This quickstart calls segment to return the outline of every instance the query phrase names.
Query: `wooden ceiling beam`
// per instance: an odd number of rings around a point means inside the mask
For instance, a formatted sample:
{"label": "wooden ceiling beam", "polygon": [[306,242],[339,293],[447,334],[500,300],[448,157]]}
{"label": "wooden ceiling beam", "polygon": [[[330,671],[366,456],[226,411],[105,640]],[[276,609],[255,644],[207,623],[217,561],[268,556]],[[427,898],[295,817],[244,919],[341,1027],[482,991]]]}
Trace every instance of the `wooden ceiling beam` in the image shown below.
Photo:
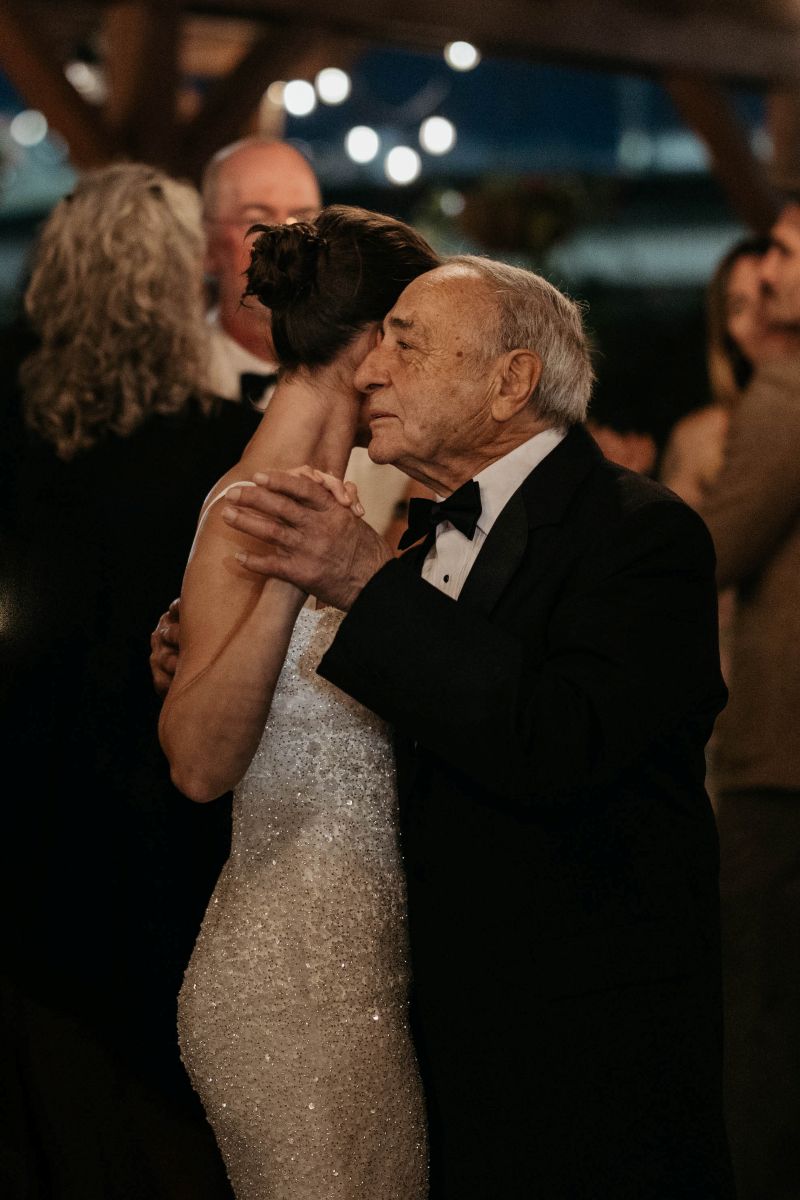
{"label": "wooden ceiling beam", "polygon": [[182,0],[133,0],[108,6],[104,23],[105,60],[108,88],[105,116],[107,123],[117,134],[131,156],[168,168],[174,167],[177,153],[176,98],[179,81],[178,65]]}
{"label": "wooden ceiling beam", "polygon": [[483,53],[518,58],[549,58],[646,73],[695,73],[760,83],[777,80],[800,80],[800,38],[788,37],[786,29],[758,19],[758,6],[751,13],[689,5],[659,9],[624,0],[491,0],[441,0],[434,6],[427,0],[373,0],[368,4],[331,5],[330,0],[270,0],[190,0],[192,12],[221,13],[273,22],[316,24],[333,32],[422,49],[440,49],[447,41],[462,37],[477,44]]}
{"label": "wooden ceiling beam", "polygon": [[800,187],[800,88],[788,89],[776,89],[768,98],[768,123],[773,145],[773,154],[771,175],[778,188],[795,191]]}
{"label": "wooden ceiling beam", "polygon": [[305,21],[302,27],[272,29],[254,42],[234,69],[213,86],[197,116],[186,126],[180,163],[182,170],[198,180],[206,161],[222,146],[242,135],[270,83],[276,80],[294,78],[313,78],[317,71],[335,59],[337,65],[347,66],[355,55],[357,43],[350,39],[336,39],[312,28]]}
{"label": "wooden ceiling beam", "polygon": [[684,122],[704,143],[710,155],[712,171],[724,189],[732,209],[747,225],[757,232],[767,232],[773,223],[780,206],[778,198],[769,181],[766,168],[754,154],[745,129],[723,87],[708,79],[684,76],[675,76],[664,80],[664,85]]}
{"label": "wooden ceiling beam", "polygon": [[97,110],[86,103],[65,77],[63,68],[43,38],[33,29],[29,18],[13,0],[3,0],[0,10],[0,66],[12,84],[28,104],[42,112],[50,125],[67,141],[73,165],[83,169],[104,165],[120,152],[120,144],[105,126]]}

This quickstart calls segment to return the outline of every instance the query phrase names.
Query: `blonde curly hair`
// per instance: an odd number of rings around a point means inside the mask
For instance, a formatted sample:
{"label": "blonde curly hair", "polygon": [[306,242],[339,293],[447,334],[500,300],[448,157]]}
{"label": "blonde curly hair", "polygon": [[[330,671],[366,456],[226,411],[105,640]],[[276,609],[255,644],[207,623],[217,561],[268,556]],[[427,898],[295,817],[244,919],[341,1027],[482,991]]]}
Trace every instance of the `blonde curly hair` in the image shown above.
{"label": "blonde curly hair", "polygon": [[42,230],[25,299],[26,311],[42,344],[24,363],[20,372],[27,423],[55,447],[59,457],[66,460],[96,444],[105,433],[128,436],[151,414],[177,414],[194,395],[204,407],[210,405],[203,392],[208,334],[204,319],[202,289],[203,238],[200,198],[192,186],[175,181],[157,169],[142,164],[118,164],[84,174],[72,194],[59,203]]}

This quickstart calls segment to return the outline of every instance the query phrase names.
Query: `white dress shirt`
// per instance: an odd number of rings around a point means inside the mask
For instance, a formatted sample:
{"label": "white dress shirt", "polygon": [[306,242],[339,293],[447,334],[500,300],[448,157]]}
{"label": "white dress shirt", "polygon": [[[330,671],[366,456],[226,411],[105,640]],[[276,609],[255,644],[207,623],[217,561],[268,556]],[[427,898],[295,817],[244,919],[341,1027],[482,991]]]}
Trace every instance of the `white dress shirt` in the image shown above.
{"label": "white dress shirt", "polygon": [[[212,394],[238,402],[241,398],[240,376],[245,373],[268,374],[278,372],[278,365],[255,355],[235,340],[220,326],[219,309],[211,309],[207,315],[207,323],[209,327],[209,359],[206,383]],[[263,398],[256,407],[261,410],[265,409],[274,389],[273,384],[266,389]]]}
{"label": "white dress shirt", "polygon": [[447,595],[457,598],[490,530],[505,506],[524,480],[564,438],[566,430],[562,428],[551,428],[539,433],[487,467],[474,477],[479,486],[482,510],[472,541],[446,520],[436,526],[435,541],[423,562],[422,577]]}

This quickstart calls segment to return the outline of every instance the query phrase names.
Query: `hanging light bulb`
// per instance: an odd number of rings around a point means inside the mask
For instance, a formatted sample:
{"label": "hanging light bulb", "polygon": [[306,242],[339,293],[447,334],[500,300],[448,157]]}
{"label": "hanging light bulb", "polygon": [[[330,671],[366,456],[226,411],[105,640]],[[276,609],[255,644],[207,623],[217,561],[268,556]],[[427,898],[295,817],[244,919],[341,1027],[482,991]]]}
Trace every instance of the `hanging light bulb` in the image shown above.
{"label": "hanging light bulb", "polygon": [[405,146],[396,146],[388,153],[385,160],[384,167],[387,177],[391,182],[401,185],[406,185],[412,182],[419,176],[421,169],[421,160],[419,155],[413,148]]}
{"label": "hanging light bulb", "polygon": [[456,129],[452,122],[440,116],[432,116],[423,121],[420,127],[419,138],[421,146],[429,153],[435,155],[441,155],[450,151],[456,143]]}
{"label": "hanging light bulb", "polygon": [[318,96],[323,103],[330,105],[337,105],[343,103],[350,96],[351,82],[349,75],[339,68],[332,67],[321,70],[316,76],[315,83]]}
{"label": "hanging light bulb", "polygon": [[40,111],[29,109],[18,113],[12,120],[9,127],[10,136],[19,145],[27,148],[40,144],[46,137],[48,130],[48,123],[46,117]]}
{"label": "hanging light bulb", "polygon": [[376,156],[380,148],[380,139],[376,131],[367,126],[356,126],[349,131],[345,139],[345,150],[349,157],[355,162],[363,164],[373,160]]}
{"label": "hanging light bulb", "polygon": [[268,102],[278,108],[284,108],[284,97],[286,86],[286,81],[276,80],[269,85],[266,91],[265,96]]}
{"label": "hanging light bulb", "polygon": [[292,116],[301,117],[309,114],[316,108],[316,96],[313,86],[306,80],[292,80],[285,85],[283,96],[283,103],[286,110]]}
{"label": "hanging light bulb", "polygon": [[444,52],[445,60],[452,69],[460,71],[467,71],[475,68],[481,60],[481,55],[475,46],[468,42],[461,40],[448,43],[445,47]]}

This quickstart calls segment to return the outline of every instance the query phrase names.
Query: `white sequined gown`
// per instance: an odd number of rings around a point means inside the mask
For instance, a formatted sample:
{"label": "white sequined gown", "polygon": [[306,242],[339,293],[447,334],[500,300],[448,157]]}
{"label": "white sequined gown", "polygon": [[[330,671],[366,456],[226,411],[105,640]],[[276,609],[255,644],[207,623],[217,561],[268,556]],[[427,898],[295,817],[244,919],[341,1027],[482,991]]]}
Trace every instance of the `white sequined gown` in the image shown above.
{"label": "white sequined gown", "polygon": [[183,1058],[218,1140],[237,1200],[423,1200],[427,1193],[427,1160],[423,1099],[407,1022],[408,978],[404,883],[397,842],[396,799],[393,759],[385,726],[372,714],[314,673],[338,626],[339,612],[304,608],[300,612],[260,746],[235,796],[232,852],[212,896],[179,997],[179,1035]]}

